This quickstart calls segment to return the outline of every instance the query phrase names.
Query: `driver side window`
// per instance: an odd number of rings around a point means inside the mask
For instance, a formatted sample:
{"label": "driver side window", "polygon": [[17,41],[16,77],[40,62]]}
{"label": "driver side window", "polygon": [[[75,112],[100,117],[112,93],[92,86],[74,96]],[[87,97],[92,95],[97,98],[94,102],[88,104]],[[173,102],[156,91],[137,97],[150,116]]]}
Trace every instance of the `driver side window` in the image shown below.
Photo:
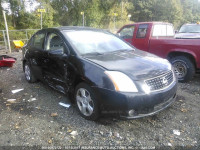
{"label": "driver side window", "polygon": [[135,27],[136,26],[128,26],[124,28],[120,31],[120,37],[122,37],[124,39],[132,39]]}
{"label": "driver side window", "polygon": [[51,33],[48,35],[46,49],[47,51],[51,51],[52,53],[59,54],[63,54],[64,52],[64,47],[62,39],[56,34],[55,33]]}
{"label": "driver side window", "polygon": [[44,49],[44,45],[45,33],[41,32],[43,33],[38,33],[35,35],[34,36],[32,39],[32,46],[37,49],[42,49],[40,50]]}

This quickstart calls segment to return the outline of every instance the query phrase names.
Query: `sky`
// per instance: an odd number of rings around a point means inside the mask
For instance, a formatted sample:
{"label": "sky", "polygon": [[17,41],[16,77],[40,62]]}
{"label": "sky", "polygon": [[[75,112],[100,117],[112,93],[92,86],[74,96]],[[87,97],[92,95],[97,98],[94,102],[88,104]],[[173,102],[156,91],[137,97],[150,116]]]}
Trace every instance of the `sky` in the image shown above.
{"label": "sky", "polygon": [[35,8],[40,4],[36,2],[32,3],[29,3],[31,2],[26,1],[26,8],[25,6],[26,11],[30,12],[35,10]]}

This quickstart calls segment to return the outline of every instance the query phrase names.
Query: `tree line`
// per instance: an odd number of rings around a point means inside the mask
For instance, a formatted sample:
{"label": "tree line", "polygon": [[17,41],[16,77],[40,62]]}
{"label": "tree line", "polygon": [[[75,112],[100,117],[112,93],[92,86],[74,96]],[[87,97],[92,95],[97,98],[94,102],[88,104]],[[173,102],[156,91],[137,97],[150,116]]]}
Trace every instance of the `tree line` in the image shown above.
{"label": "tree line", "polygon": [[[168,22],[173,23],[176,28],[179,28],[183,23],[194,22],[200,21],[200,0],[0,0],[0,31],[5,29],[3,18],[2,10],[6,11],[9,29],[40,29],[40,18],[41,13],[38,12],[37,9],[44,9],[47,11],[41,15],[43,15],[43,27],[45,28],[49,27],[64,26],[82,26],[83,22],[83,12],[84,14],[84,22],[85,26],[108,29],[120,28],[123,25],[128,23],[146,21],[164,21]],[[26,7],[27,1],[31,4],[38,4],[35,8],[35,10],[27,10]],[[9,6],[8,8],[4,8],[3,5]]]}

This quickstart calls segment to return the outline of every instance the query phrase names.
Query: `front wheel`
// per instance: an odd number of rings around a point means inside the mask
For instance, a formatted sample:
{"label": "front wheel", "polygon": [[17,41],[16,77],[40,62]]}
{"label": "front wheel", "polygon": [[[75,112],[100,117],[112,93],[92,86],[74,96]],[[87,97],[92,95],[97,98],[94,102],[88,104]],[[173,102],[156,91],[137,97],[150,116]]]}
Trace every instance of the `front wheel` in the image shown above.
{"label": "front wheel", "polygon": [[170,61],[172,64],[174,68],[175,74],[176,72],[177,77],[180,82],[186,82],[192,79],[195,73],[195,67],[191,60],[188,58],[184,56],[179,56],[172,58]]}
{"label": "front wheel", "polygon": [[89,120],[97,120],[99,117],[100,113],[99,109],[98,102],[96,99],[95,95],[91,88],[87,84],[83,83],[81,83],[76,87],[75,94],[75,99],[77,107],[78,110],[82,117]]}

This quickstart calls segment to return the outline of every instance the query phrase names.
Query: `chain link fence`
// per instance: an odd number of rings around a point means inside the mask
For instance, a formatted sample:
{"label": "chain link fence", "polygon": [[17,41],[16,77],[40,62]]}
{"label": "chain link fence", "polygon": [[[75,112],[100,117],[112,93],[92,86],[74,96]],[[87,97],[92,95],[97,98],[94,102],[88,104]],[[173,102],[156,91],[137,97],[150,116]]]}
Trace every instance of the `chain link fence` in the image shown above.
{"label": "chain link fence", "polygon": [[[27,42],[33,34],[39,30],[40,29],[23,29],[19,30],[9,30],[9,33],[10,41],[9,41],[11,45],[11,48],[13,51],[14,47],[13,40],[20,40],[24,42],[24,43],[28,43]],[[6,52],[10,51],[8,49],[8,43],[7,39],[6,30],[0,30],[0,51],[5,50]]]}

